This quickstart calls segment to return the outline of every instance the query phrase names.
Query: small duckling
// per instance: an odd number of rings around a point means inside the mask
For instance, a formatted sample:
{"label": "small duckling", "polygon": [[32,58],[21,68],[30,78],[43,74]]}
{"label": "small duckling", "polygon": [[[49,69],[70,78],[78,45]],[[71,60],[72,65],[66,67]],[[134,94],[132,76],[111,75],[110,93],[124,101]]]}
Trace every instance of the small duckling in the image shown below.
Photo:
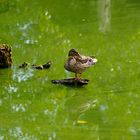
{"label": "small duckling", "polygon": [[68,54],[68,58],[64,65],[64,68],[69,71],[72,72],[76,73],[75,74],[75,78],[76,80],[81,79],[81,76],[84,71],[88,68],[97,63],[97,59],[96,58],[92,56],[88,56],[80,55],[75,49],[71,49]]}

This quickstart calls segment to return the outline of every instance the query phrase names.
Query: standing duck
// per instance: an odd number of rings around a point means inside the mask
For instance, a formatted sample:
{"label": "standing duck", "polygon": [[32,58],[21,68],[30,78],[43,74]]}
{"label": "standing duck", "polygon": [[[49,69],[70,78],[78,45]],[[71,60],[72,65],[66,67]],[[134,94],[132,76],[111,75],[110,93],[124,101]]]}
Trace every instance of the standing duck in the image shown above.
{"label": "standing duck", "polygon": [[81,79],[81,76],[84,71],[88,68],[95,64],[97,61],[97,59],[96,58],[92,56],[88,56],[80,55],[75,49],[71,49],[68,54],[68,58],[64,65],[65,69],[71,72],[74,72],[75,74],[75,78],[76,80]]}

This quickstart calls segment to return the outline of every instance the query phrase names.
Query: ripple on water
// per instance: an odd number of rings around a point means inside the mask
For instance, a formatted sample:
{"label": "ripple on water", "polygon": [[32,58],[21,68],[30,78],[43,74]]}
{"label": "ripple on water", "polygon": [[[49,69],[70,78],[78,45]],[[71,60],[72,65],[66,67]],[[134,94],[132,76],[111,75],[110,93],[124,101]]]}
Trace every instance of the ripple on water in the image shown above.
{"label": "ripple on water", "polygon": [[31,135],[27,133],[24,133],[21,128],[22,127],[16,127],[14,128],[10,128],[9,130],[9,134],[11,138],[15,139],[19,139],[22,140],[20,139],[25,140],[39,140],[33,135]]}
{"label": "ripple on water", "polygon": [[108,109],[110,108],[106,105],[104,104],[103,104],[101,105],[100,106],[100,111],[103,112],[107,110]]}
{"label": "ripple on water", "polygon": [[33,76],[33,70],[31,69],[29,69],[25,71],[22,70],[14,71],[13,78],[13,80],[17,80],[19,83],[23,81],[26,81]]}
{"label": "ripple on water", "polygon": [[0,105],[1,107],[3,102],[1,98],[0,100]]}
{"label": "ripple on water", "polygon": [[0,140],[4,140],[4,136],[0,136]]}
{"label": "ripple on water", "polygon": [[48,10],[45,11],[45,16],[49,19],[51,19],[52,16],[49,14]]}
{"label": "ripple on water", "polygon": [[9,84],[9,86],[7,87],[5,87],[9,94],[10,93],[16,93],[18,89],[17,87]]}
{"label": "ripple on water", "polygon": [[16,112],[25,112],[26,110],[27,104],[23,105],[24,104],[13,104],[12,106],[12,110]]}
{"label": "ripple on water", "polygon": [[57,138],[56,137],[56,132],[53,132],[49,135],[48,140],[50,140]]}
{"label": "ripple on water", "polygon": [[21,31],[26,30],[34,23],[31,21],[29,21],[29,22],[23,25],[20,25],[18,22],[17,26],[19,27],[19,30],[23,30]]}
{"label": "ripple on water", "polygon": [[26,39],[25,42],[25,44],[34,44],[38,43],[38,40],[34,39]]}

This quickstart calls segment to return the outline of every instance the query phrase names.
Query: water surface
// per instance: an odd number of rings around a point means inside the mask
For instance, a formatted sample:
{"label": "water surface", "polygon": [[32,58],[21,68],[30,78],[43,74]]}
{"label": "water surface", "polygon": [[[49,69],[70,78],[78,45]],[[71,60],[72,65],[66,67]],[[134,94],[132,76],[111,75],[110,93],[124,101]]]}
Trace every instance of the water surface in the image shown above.
{"label": "water surface", "polygon": [[[46,139],[51,140],[79,140],[83,139],[88,140],[136,140],[140,139],[140,97],[139,93],[140,85],[140,62],[139,58],[140,50],[140,2],[137,0],[118,0],[114,1],[108,0],[73,0],[69,1],[63,0],[58,1],[56,0],[38,0],[34,1],[30,0],[0,0],[0,43],[6,43],[12,45],[13,55],[13,65],[11,69],[0,69],[0,139],[3,140],[7,139],[20,140],[24,139],[29,140],[42,140]],[[82,88],[73,88],[60,85],[53,85],[50,80],[55,79],[73,77],[74,75],[65,71],[63,66],[70,48],[74,48],[83,54],[90,55],[95,55],[99,61],[95,66],[89,69],[83,74],[83,78],[86,78],[90,80],[89,84]],[[32,64],[40,64],[45,63],[49,60],[53,61],[52,67],[48,70],[19,69],[18,65],[26,61]]]}

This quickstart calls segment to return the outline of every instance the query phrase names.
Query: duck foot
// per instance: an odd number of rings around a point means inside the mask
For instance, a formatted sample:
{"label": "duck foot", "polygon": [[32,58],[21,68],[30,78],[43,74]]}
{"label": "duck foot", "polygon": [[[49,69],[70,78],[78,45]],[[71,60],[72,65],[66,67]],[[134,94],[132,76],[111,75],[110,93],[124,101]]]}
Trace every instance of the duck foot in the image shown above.
{"label": "duck foot", "polygon": [[55,84],[62,84],[68,86],[81,87],[88,84],[89,80],[87,79],[80,79],[70,78],[68,79],[64,79],[56,80],[52,80],[52,83]]}

